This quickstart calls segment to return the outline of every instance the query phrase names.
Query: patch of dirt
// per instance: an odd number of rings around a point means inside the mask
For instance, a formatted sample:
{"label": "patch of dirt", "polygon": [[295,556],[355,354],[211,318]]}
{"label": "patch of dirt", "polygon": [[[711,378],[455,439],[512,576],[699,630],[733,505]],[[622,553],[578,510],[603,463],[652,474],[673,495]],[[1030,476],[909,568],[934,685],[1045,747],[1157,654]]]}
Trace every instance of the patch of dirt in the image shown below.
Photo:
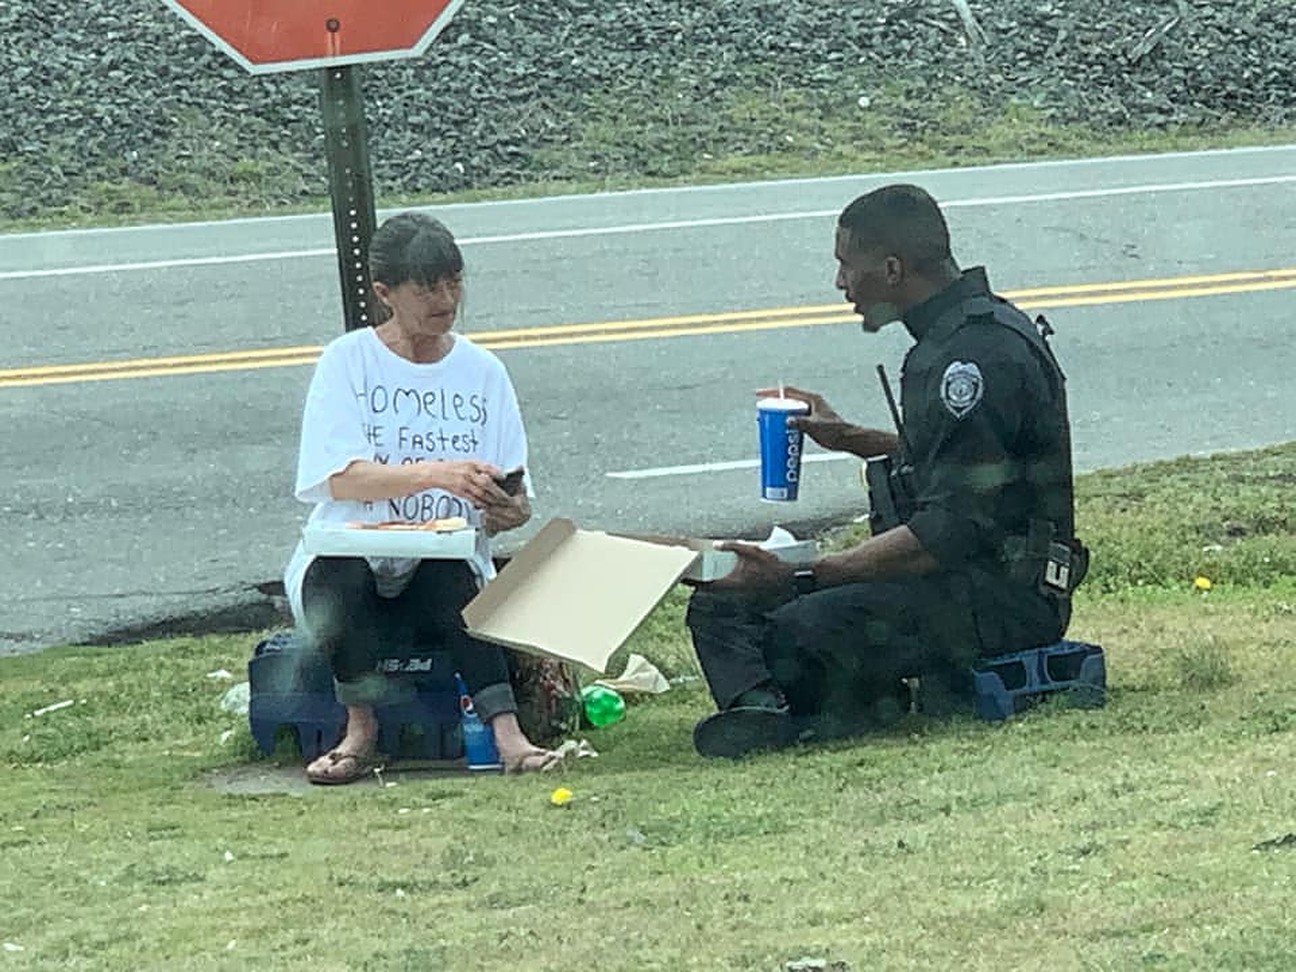
{"label": "patch of dirt", "polygon": [[205,782],[219,792],[238,796],[287,795],[296,796],[345,789],[386,787],[425,780],[472,777],[461,760],[449,761],[399,761],[388,764],[370,778],[343,787],[312,785],[305,777],[304,764],[256,763],[221,768],[205,774]]}

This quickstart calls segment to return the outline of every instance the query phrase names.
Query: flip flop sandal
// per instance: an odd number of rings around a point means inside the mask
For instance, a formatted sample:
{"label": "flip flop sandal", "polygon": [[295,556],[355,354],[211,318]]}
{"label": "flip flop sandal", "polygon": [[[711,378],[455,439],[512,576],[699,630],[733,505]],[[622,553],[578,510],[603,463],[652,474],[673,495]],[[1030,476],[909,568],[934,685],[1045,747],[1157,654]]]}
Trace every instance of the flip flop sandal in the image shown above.
{"label": "flip flop sandal", "polygon": [[549,772],[560,766],[563,762],[563,756],[553,751],[534,751],[526,754],[514,761],[505,763],[504,770],[506,774],[519,774],[531,772]]}
{"label": "flip flop sandal", "polygon": [[308,769],[306,774],[309,782],[318,785],[343,785],[350,784],[368,776],[378,761],[373,755],[364,755],[347,752],[330,751],[325,757],[328,761],[323,772],[317,771],[313,773]]}

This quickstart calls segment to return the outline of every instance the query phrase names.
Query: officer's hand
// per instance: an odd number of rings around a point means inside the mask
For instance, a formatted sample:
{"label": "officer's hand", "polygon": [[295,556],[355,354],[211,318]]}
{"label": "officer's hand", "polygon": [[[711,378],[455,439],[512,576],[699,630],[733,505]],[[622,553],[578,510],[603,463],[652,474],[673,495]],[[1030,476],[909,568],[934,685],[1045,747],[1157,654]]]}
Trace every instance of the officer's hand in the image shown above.
{"label": "officer's hand", "polygon": [[717,549],[733,552],[738,558],[736,565],[730,573],[715,581],[699,586],[754,602],[766,604],[772,607],[790,598],[794,590],[792,566],[778,558],[772,553],[753,544],[737,542],[725,542],[717,545]]}
{"label": "officer's hand", "polygon": [[[831,408],[821,395],[789,386],[780,389],[785,397],[805,402],[812,408],[808,416],[788,416],[788,426],[802,431],[820,446],[834,451],[840,448],[840,436],[843,429],[847,427],[845,420]],[[779,388],[765,388],[757,391],[757,397],[778,397],[780,392]]]}

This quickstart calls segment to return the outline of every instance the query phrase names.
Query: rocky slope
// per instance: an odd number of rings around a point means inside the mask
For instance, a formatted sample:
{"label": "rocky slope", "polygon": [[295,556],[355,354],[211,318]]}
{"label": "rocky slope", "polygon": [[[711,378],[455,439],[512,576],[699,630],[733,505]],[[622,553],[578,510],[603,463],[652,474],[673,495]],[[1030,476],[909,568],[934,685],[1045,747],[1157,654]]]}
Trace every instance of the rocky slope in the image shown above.
{"label": "rocky slope", "polygon": [[[932,107],[954,102],[970,120],[1025,111],[1033,121],[1133,129],[1237,124],[1290,125],[1296,120],[1296,6],[1288,0],[1154,0],[1115,4],[1076,0],[987,0],[969,5],[942,0],[551,0],[545,3],[469,0],[427,57],[365,69],[376,190],[382,195],[490,187],[544,179],[687,174],[699,159],[778,152],[822,153],[835,130],[867,122],[881,139],[917,139],[949,122]],[[0,218],[121,211],[158,199],[194,203],[241,198],[265,207],[305,200],[326,191],[316,72],[251,78],[183,24],[158,0],[0,0],[0,66],[9,82],[0,107]]]}

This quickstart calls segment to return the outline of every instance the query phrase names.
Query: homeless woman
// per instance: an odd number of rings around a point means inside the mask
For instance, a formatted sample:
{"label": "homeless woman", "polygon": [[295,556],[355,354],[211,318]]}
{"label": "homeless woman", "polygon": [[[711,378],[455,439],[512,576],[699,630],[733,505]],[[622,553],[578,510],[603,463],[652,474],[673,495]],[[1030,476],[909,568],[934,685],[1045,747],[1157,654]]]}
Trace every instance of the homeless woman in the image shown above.
{"label": "homeless woman", "polygon": [[327,344],[316,366],[304,408],[295,490],[297,499],[314,505],[311,523],[403,521],[412,524],[462,516],[479,533],[475,554],[468,560],[309,556],[300,545],[286,569],[285,584],[298,626],[331,663],[338,698],[347,711],[346,731],[339,744],[306,767],[310,782],[345,785],[368,774],[375,760],[378,729],[374,706],[383,699],[386,677],[378,669],[379,659],[414,644],[447,650],[466,684],[479,717],[490,727],[506,772],[546,770],[558,760],[555,754],[534,745],[520,728],[503,648],[469,637],[460,612],[494,573],[489,537],[524,524],[532,514],[525,487],[510,493],[500,486],[506,472],[525,467],[527,444],[516,393],[504,365],[494,354],[453,331],[463,292],[463,257],[452,235],[440,222],[420,213],[401,213],[382,223],[369,244],[373,292],[387,313],[383,323],[351,331]]}

